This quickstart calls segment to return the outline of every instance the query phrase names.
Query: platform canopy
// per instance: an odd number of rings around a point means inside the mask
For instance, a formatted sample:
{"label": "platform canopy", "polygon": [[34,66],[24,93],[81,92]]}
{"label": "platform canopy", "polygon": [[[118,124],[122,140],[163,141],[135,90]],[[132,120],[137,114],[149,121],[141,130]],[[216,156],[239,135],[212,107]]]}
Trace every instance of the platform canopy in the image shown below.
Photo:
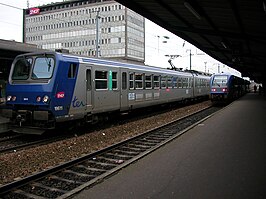
{"label": "platform canopy", "polygon": [[234,0],[230,1],[226,0],[129,0],[117,0],[117,1],[154,22],[187,41],[219,61],[224,64],[229,66],[241,72],[243,76],[249,77],[257,82],[266,82],[266,55],[265,51],[266,43],[266,0]]}

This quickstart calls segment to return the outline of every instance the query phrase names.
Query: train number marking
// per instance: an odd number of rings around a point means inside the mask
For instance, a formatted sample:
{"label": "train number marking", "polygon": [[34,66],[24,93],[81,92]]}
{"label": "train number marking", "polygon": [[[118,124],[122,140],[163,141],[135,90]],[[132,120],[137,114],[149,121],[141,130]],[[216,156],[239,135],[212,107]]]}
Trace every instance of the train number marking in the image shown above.
{"label": "train number marking", "polygon": [[63,110],[63,106],[56,106],[54,107],[55,111],[58,111]]}

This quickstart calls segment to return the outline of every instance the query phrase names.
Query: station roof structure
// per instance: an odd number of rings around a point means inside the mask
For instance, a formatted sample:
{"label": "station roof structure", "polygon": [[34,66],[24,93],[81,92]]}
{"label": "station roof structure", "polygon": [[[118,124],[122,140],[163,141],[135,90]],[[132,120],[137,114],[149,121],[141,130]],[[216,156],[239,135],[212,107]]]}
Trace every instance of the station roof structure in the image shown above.
{"label": "station roof structure", "polygon": [[257,82],[266,82],[266,27],[266,0],[260,0],[256,1],[250,0],[233,0],[229,1],[225,0],[140,0],[116,0],[120,3],[140,14],[164,28],[194,45],[209,55],[222,63],[235,69],[241,72],[243,76],[248,77]]}
{"label": "station roof structure", "polygon": [[36,45],[24,43],[14,41],[10,40],[4,40],[0,39],[0,60],[5,59],[13,61],[15,56],[22,53],[38,51],[39,50]]}

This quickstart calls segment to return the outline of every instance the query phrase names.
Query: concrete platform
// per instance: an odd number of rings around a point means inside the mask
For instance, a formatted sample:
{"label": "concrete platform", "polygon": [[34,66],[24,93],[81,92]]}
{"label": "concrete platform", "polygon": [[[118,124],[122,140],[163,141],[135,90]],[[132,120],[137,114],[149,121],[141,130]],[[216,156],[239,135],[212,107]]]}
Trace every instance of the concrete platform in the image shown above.
{"label": "concrete platform", "polygon": [[175,140],[142,159],[120,171],[116,174],[93,187],[87,189],[74,196],[75,199],[95,198],[99,199],[108,198],[113,199],[134,198],[179,198],[183,199],[190,198],[216,198],[239,198],[243,199],[258,198],[266,198],[266,99],[256,94],[251,93],[234,102],[224,109]]}

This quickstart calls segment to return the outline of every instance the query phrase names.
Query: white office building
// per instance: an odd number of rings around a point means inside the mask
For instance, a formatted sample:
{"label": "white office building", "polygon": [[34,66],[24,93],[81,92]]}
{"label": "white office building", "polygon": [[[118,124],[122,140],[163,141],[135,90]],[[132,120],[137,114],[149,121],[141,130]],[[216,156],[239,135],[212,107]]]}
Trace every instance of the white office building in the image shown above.
{"label": "white office building", "polygon": [[67,1],[58,3],[54,3],[34,8],[24,10],[24,42],[35,44],[40,48],[52,50],[59,49],[68,49],[70,53],[94,57],[122,59],[144,62],[145,42],[145,24],[144,17],[116,2],[112,0],[77,0],[73,1]]}

